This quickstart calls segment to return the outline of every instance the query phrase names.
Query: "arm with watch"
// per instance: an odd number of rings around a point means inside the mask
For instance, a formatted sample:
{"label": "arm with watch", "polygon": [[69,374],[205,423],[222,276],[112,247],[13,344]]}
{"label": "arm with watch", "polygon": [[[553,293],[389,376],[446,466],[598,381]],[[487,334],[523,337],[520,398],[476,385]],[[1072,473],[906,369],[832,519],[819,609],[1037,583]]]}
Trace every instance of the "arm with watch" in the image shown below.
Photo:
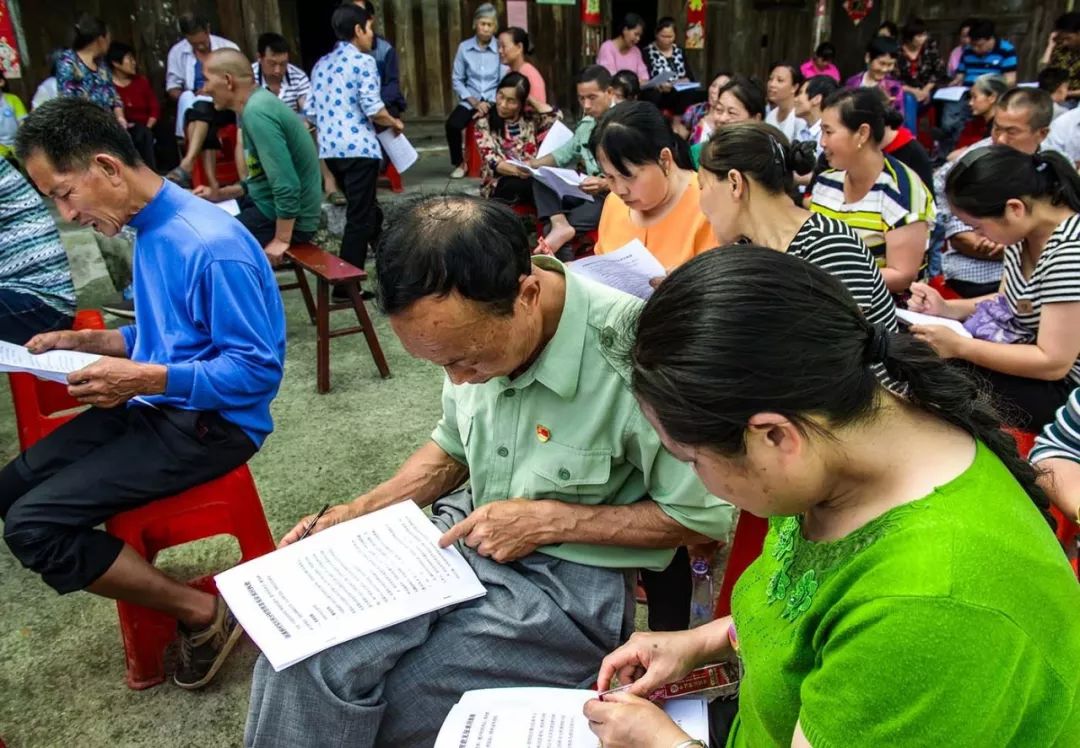
{"label": "arm with watch", "polygon": [[726,617],[687,631],[671,632],[638,632],[603,660],[597,679],[597,690],[608,691],[617,677],[619,685],[631,684],[627,690],[604,695],[603,700],[593,700],[587,703],[584,711],[592,730],[607,748],[707,748],[706,744],[687,735],[655,704],[644,697],[663,685],[682,678],[700,665],[727,658],[733,651],[731,617]]}

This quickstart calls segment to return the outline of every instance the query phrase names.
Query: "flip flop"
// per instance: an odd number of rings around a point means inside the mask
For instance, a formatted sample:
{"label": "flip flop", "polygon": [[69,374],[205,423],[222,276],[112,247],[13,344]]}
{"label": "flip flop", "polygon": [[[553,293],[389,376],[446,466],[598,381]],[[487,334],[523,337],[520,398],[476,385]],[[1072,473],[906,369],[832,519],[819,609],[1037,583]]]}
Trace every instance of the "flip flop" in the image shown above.
{"label": "flip flop", "polygon": [[190,173],[178,166],[166,174],[165,179],[173,182],[186,189],[190,188],[192,183]]}

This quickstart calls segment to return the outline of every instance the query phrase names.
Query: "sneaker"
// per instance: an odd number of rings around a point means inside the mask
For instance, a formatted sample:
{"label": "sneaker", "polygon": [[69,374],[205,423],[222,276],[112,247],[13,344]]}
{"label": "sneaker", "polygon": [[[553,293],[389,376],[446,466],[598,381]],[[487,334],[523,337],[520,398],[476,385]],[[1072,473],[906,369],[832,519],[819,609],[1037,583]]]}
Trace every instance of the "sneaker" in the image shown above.
{"label": "sneaker", "polygon": [[135,319],[134,303],[132,299],[121,298],[102,305],[103,310],[113,315],[127,319]]}
{"label": "sneaker", "polygon": [[244,632],[223,600],[218,598],[214,623],[198,631],[190,631],[182,624],[178,624],[179,636],[179,660],[173,681],[180,687],[191,690],[202,688],[212,680]]}
{"label": "sneaker", "polygon": [[450,177],[452,179],[460,179],[465,177],[466,173],[465,169],[463,165],[459,165],[451,172]]}

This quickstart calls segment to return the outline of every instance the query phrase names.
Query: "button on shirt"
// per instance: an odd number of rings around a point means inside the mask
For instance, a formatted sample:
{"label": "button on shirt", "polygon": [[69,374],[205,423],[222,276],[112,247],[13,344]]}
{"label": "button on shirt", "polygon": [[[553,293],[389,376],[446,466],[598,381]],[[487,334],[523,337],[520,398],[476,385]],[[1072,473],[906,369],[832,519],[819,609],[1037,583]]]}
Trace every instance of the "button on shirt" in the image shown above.
{"label": "button on shirt", "polygon": [[453,62],[452,79],[454,91],[459,98],[459,105],[471,108],[467,98],[471,97],[490,102],[494,101],[498,83],[507,68],[501,64],[495,40],[490,41],[486,47],[482,47],[475,36],[464,41],[459,45]]}
{"label": "button on shirt", "polygon": [[[621,359],[619,333],[626,321],[642,304],[635,298],[570,273],[555,258],[534,257],[534,265],[566,275],[565,303],[558,330],[531,367],[513,380],[502,376],[481,384],[443,384],[443,416],[431,437],[441,448],[468,468],[475,507],[509,498],[550,499],[584,505],[626,505],[648,496],[678,523],[710,537],[723,538],[731,526],[732,506],[709,494],[688,466],[681,463],[662,447],[658,435],[646,421],[629,387],[629,372]],[[667,568],[674,551],[563,543],[538,549],[542,552],[570,562],[616,568]]]}
{"label": "button on shirt", "polygon": [[375,59],[363,53],[349,42],[339,42],[333,51],[319,60],[312,71],[312,88],[307,115],[318,129],[319,158],[381,158],[382,153],[371,118],[385,107],[380,97],[380,82]]}

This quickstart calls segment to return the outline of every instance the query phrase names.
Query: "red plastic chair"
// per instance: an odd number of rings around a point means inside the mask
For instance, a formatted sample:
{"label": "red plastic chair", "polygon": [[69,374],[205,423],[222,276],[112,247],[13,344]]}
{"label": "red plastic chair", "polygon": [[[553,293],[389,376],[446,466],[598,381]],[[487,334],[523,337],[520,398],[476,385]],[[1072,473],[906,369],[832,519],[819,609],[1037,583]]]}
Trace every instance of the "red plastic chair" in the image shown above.
{"label": "red plastic chair", "polygon": [[467,176],[475,178],[480,178],[483,162],[479,151],[474,123],[470,122],[470,124],[466,127],[464,135],[464,151],[465,167]]}
{"label": "red plastic chair", "polygon": [[[215,168],[218,184],[222,186],[240,182],[238,166],[235,160],[235,152],[237,141],[237,129],[235,125],[229,125],[218,129],[218,139],[222,147],[218,153]],[[191,177],[193,188],[208,184],[202,156],[196,159]]]}
{"label": "red plastic chair", "polygon": [[[239,541],[242,561],[247,561],[273,551],[274,545],[257,489],[247,466],[241,466],[223,476],[172,497],[160,499],[138,508],[117,515],[105,523],[106,531],[128,544],[151,563],[159,552],[167,548],[221,534],[231,535]],[[176,620],[163,613],[127,602],[116,601],[126,660],[126,679],[129,687],[137,690],[151,687],[165,680],[164,651],[177,635]],[[211,575],[190,582],[193,586],[217,594]]]}
{"label": "red plastic chair", "polygon": [[929,285],[937,291],[945,300],[960,299],[960,295],[949,287],[943,275],[937,275],[930,278]]}
{"label": "red plastic chair", "polygon": [[734,586],[743,572],[761,554],[768,529],[767,519],[760,518],[745,511],[740,511],[724,575],[714,611],[714,620],[730,615],[731,611],[731,597]]}
{"label": "red plastic chair", "polygon": [[[37,441],[77,415],[73,410],[85,407],[69,395],[64,384],[39,379],[26,373],[13,373],[8,375],[16,418],[20,449],[24,451]],[[76,313],[72,329],[105,329],[105,323],[99,310],[84,310]]]}
{"label": "red plastic chair", "polygon": [[403,182],[400,174],[391,162],[387,162],[387,166],[382,176],[386,178],[389,184],[391,191],[395,193],[400,193],[404,191]]}

